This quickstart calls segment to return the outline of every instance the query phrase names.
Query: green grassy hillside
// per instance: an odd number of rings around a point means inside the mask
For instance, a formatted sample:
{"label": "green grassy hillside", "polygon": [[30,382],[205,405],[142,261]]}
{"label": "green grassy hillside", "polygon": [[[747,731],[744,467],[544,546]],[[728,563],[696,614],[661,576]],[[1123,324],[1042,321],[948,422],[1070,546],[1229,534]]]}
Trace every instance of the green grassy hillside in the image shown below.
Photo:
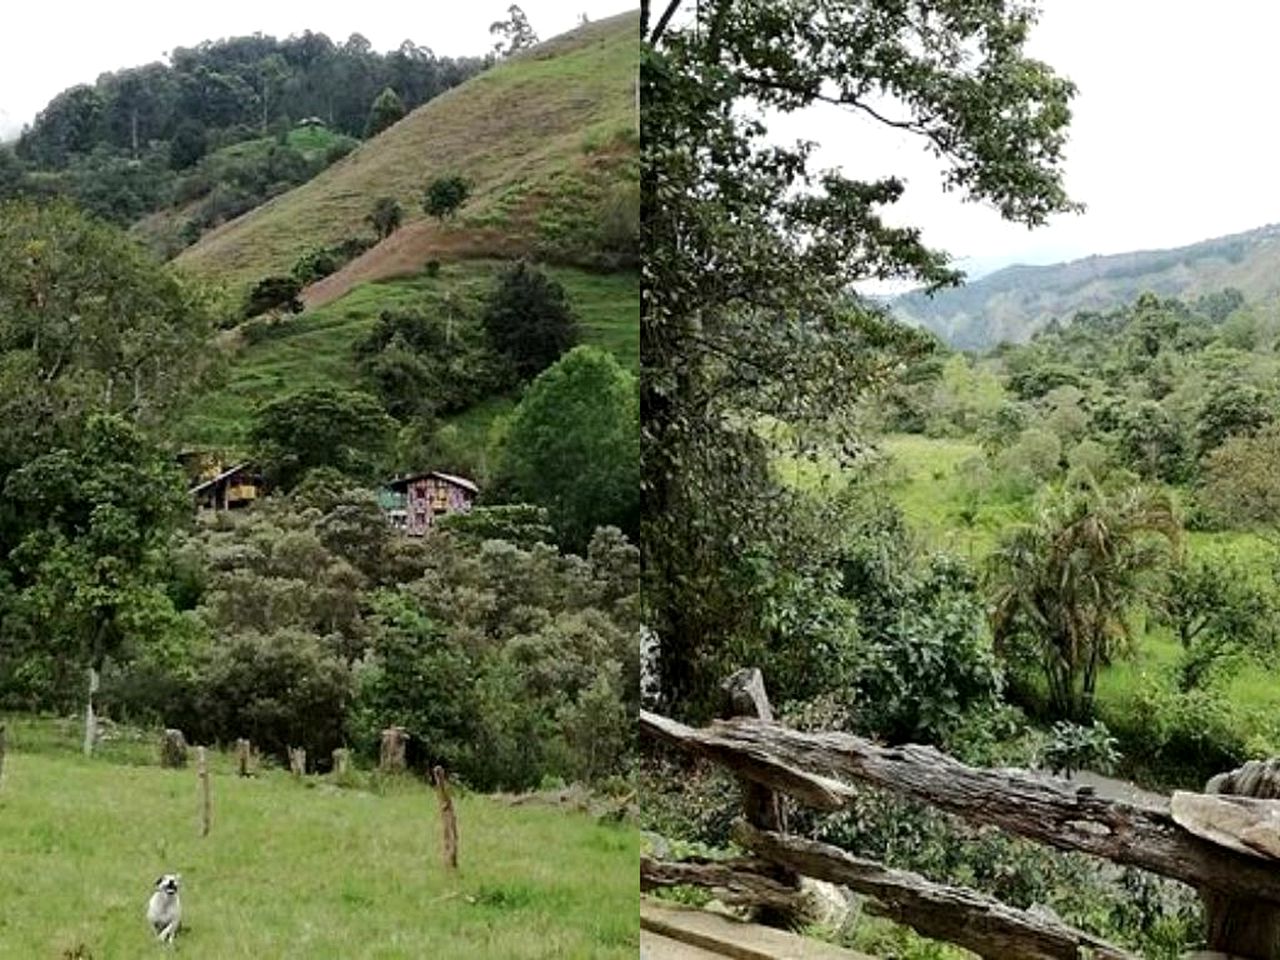
{"label": "green grassy hillside", "polygon": [[[405,307],[440,308],[450,304],[474,313],[501,264],[493,261],[468,261],[443,265],[437,277],[427,275],[363,284],[339,300],[283,322],[258,343],[247,343],[241,331],[224,384],[196,399],[173,433],[182,444],[241,447],[255,407],[262,402],[295,390],[324,385],[358,388],[359,381],[352,354],[353,344],[371,329],[380,311]],[[570,267],[552,267],[548,272],[563,285],[582,324],[585,341],[608,349],[633,371],[639,367],[639,278],[634,272],[593,273]],[[512,398],[496,397],[463,415],[460,426],[481,443],[489,421],[513,404]]]}
{"label": "green grassy hillside", "polygon": [[[618,262],[606,229],[613,213],[638,208],[636,84],[639,50],[637,14],[625,14],[578,28],[499,65],[421,107],[312,180],[206,235],[177,259],[188,270],[242,287],[266,275],[287,272],[304,250],[370,232],[364,220],[377,197],[394,196],[405,209],[407,224],[395,236],[362,258],[360,268],[324,300],[335,298],[357,281],[417,271],[426,260],[530,253],[561,262],[601,265]],[[426,221],[420,205],[424,186],[433,176],[459,173],[471,180],[473,196],[457,220],[444,226]]]}
{"label": "green grassy hillside", "polygon": [[414,779],[380,784],[358,774],[346,789],[315,776],[298,783],[279,770],[246,780],[232,776],[230,757],[214,757],[212,832],[198,837],[195,772],[83,759],[74,753],[75,731],[68,729],[51,746],[46,725],[10,725],[10,747],[0,786],[0,959],[129,958],[166,954],[152,939],[143,915],[155,878],[163,872],[182,873],[184,921],[175,952],[192,960],[404,958],[634,958],[638,949],[637,876],[638,837],[632,828],[597,823],[590,816],[532,804],[513,806],[494,798],[465,794],[456,798],[460,843],[459,870],[450,876],[441,864],[439,815],[433,792]]}

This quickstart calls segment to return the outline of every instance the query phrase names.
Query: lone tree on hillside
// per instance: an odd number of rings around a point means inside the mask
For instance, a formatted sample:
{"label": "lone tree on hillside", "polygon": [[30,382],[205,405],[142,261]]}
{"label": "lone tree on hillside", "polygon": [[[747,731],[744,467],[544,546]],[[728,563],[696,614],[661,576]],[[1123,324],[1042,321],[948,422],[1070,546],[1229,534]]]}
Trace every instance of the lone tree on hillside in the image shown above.
{"label": "lone tree on hillside", "polygon": [[374,228],[380,240],[384,239],[392,234],[401,226],[403,218],[403,210],[398,201],[390,197],[380,197],[375,203],[373,209],[366,219]]}
{"label": "lone tree on hillside", "polygon": [[423,208],[426,213],[441,220],[451,219],[470,195],[470,186],[464,178],[456,175],[434,178],[428,185],[423,200]]}
{"label": "lone tree on hillside", "polygon": [[405,116],[406,109],[403,102],[392,87],[385,87],[374,100],[366,124],[364,134],[365,139],[372,138],[392,125]]}
{"label": "lone tree on hillside", "polygon": [[526,15],[518,5],[513,4],[508,9],[508,16],[506,20],[496,21],[489,27],[489,32],[498,39],[494,46],[494,53],[500,57],[507,57],[520,50],[529,48],[538,42],[538,37],[530,25]]}
{"label": "lone tree on hillside", "polygon": [[494,350],[510,359],[520,379],[527,381],[552,364],[579,341],[578,326],[562,286],[539,269],[521,260],[500,275],[485,307],[483,323]]}

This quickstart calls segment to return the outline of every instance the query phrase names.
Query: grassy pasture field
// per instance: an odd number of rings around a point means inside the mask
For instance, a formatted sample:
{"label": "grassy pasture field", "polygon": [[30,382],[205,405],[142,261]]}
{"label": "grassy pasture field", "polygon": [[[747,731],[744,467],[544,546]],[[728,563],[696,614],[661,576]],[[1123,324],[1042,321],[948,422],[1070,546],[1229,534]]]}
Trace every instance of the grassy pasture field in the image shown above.
{"label": "grassy pasture field", "polygon": [[[980,565],[994,547],[1002,529],[1029,518],[1028,503],[1010,502],[995,496],[973,500],[962,475],[965,462],[980,455],[980,448],[970,440],[901,435],[887,437],[882,446],[888,457],[886,476],[890,494],[927,545],[957,553]],[[1097,691],[1099,714],[1112,724],[1125,714],[1144,687],[1170,687],[1181,646],[1168,628],[1151,622],[1140,613],[1135,618],[1132,650],[1100,673]],[[1275,717],[1280,716],[1280,682],[1274,669],[1247,659],[1214,692],[1235,707],[1243,739],[1276,737]],[[1232,559],[1261,576],[1269,575],[1270,565],[1278,553],[1276,545],[1258,533],[1246,531],[1186,532],[1183,547],[1189,557]]]}
{"label": "grassy pasture field", "polygon": [[[224,383],[197,396],[172,432],[184,444],[242,446],[256,405],[290,392],[317,386],[360,387],[352,350],[355,343],[372,329],[381,311],[414,308],[441,310],[455,305],[474,316],[502,264],[497,261],[477,260],[442,264],[437,277],[425,275],[362,284],[339,300],[288,319],[257,343],[241,343],[234,349]],[[625,367],[639,372],[639,276],[632,272],[595,273],[568,267],[546,267],[547,273],[563,285],[582,326],[584,341],[611,351]],[[457,417],[459,429],[482,446],[489,422],[514,406],[514,398],[494,397]]]}
{"label": "grassy pasture field", "polygon": [[282,770],[266,770],[249,780],[233,776],[230,756],[213,755],[213,825],[209,837],[198,836],[195,769],[163,770],[156,765],[154,741],[108,744],[89,760],[77,754],[75,724],[18,718],[9,722],[9,750],[0,781],[0,956],[17,960],[129,960],[169,952],[153,941],[143,915],[152,884],[162,872],[182,873],[184,922],[174,953],[213,960],[301,958],[635,958],[638,948],[638,835],[634,828],[600,823],[583,813],[459,792],[455,798],[460,836],[459,870],[451,877],[441,864],[439,811],[432,789],[416,779],[354,775],[359,786],[340,787],[323,776],[296,782]]}

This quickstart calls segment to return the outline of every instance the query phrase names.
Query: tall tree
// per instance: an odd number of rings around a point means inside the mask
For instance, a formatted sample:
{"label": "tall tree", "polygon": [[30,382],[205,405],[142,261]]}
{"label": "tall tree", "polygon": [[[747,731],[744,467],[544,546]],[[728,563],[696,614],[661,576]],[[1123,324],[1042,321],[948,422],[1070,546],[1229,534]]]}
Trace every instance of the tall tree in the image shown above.
{"label": "tall tree", "polygon": [[512,265],[499,275],[487,301],[482,319],[494,350],[510,359],[521,379],[530,379],[554,362],[580,339],[578,325],[563,287],[542,270],[522,260]]}
{"label": "tall tree", "polygon": [[512,498],[545,507],[562,544],[574,553],[584,551],[596,527],[615,526],[634,537],[639,519],[639,429],[636,381],[611,355],[596,347],[579,345],[534,380],[516,410],[500,456],[498,482]]}
{"label": "tall tree", "polygon": [[538,37],[532,28],[524,11],[517,4],[512,4],[507,11],[508,17],[504,20],[496,21],[490,25],[489,31],[491,35],[497,37],[494,47],[494,54],[505,57],[533,46],[538,42]]}
{"label": "tall tree", "polygon": [[887,377],[921,342],[848,294],[856,282],[906,277],[935,287],[960,278],[914,229],[886,226],[880,213],[904,194],[900,179],[860,181],[810,170],[814,144],[770,144],[760,111],[790,113],[818,103],[833,103],[866,120],[914,135],[945,163],[944,185],[995,206],[1004,217],[1034,226],[1073,206],[1063,190],[1060,171],[1072,85],[1023,52],[1034,11],[1010,0],[962,0],[945,4],[888,4],[863,0],[802,0],[782,6],[747,0],[705,0],[685,25],[675,27],[680,0],[670,0],[654,23],[647,0],[642,3],[644,116],[643,165],[642,409],[645,493],[642,554],[646,564],[646,615],[662,640],[663,672],[674,700],[713,681],[704,671],[707,652],[733,636],[760,631],[751,545],[787,537],[758,424],[763,416],[789,421],[801,437],[847,428],[850,406]]}
{"label": "tall tree", "polygon": [[127,638],[156,630],[171,610],[162,586],[161,566],[163,550],[173,526],[189,504],[177,467],[136,429],[117,416],[96,415],[90,419],[80,444],[39,456],[9,476],[3,491],[24,521],[27,531],[14,550],[11,561],[20,590],[16,610],[33,631],[50,643],[59,646],[88,671],[84,751],[91,754],[95,737],[94,698],[105,659],[119,654]]}
{"label": "tall tree", "polygon": [[373,137],[389,127],[405,116],[406,110],[403,102],[395,90],[390,87],[385,87],[373,101],[363,135],[367,139]]}

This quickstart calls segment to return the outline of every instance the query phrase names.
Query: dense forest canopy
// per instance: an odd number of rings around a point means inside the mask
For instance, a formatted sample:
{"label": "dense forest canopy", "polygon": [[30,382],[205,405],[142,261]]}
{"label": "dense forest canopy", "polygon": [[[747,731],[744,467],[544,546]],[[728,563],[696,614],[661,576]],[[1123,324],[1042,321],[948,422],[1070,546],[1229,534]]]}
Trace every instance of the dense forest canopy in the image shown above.
{"label": "dense forest canopy", "polygon": [[486,67],[489,58],[439,58],[428,48],[406,39],[397,49],[381,55],[357,32],[339,45],[322,33],[308,31],[281,40],[261,34],[211,41],[172,51],[169,64],[157,63],[101,75],[93,85],[74,86],[56,96],[23,132],[15,148],[19,158],[37,168],[64,168],[75,156],[102,146],[137,157],[151,141],[184,142],[202,136],[208,142],[256,131],[266,134],[277,120],[291,123],[315,116],[338,132],[361,137],[373,102],[380,92],[390,87],[410,110]]}

